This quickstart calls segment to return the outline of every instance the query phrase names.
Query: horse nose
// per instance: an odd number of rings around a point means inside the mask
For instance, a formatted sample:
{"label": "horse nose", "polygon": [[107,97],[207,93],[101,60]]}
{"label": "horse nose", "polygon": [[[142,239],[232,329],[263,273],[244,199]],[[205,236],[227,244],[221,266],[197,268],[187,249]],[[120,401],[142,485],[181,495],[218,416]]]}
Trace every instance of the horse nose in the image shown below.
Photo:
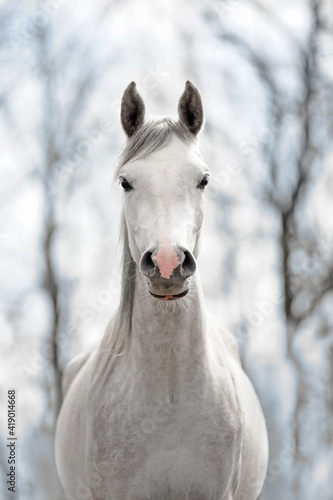
{"label": "horse nose", "polygon": [[196,262],[191,252],[187,250],[179,248],[174,248],[172,252],[159,249],[151,249],[146,251],[142,256],[140,262],[140,270],[146,277],[151,278],[156,275],[157,270],[160,272],[161,277],[168,279],[170,278],[174,271],[185,278],[188,278],[194,274],[196,270]]}

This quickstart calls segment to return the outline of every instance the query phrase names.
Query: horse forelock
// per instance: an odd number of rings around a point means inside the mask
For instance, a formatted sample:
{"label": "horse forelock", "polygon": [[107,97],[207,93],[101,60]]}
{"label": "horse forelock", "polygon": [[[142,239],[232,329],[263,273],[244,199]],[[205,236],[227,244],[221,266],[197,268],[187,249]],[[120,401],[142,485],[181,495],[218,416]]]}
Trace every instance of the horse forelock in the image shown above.
{"label": "horse forelock", "polygon": [[131,160],[144,158],[155,151],[160,149],[167,145],[174,135],[186,143],[191,143],[196,139],[188,131],[181,122],[175,120],[167,117],[163,117],[146,122],[140,127],[134,135],[129,138],[122,151],[115,174],[116,180],[119,176],[119,173],[122,167]]}

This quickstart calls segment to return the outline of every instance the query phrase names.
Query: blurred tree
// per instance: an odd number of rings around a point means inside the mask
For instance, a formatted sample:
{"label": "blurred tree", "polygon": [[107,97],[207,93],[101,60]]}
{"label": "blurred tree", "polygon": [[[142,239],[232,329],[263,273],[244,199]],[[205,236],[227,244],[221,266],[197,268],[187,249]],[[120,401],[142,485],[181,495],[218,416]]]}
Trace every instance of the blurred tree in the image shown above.
{"label": "blurred tree", "polygon": [[[102,198],[101,186],[110,170],[104,170],[94,189],[88,158],[91,147],[96,154],[101,132],[91,125],[116,110],[118,102],[106,111],[109,83],[102,80],[112,65],[112,89],[119,98],[123,85],[136,76],[149,102],[164,110],[174,105],[184,81],[192,77],[204,94],[207,120],[205,135],[209,150],[215,150],[217,174],[227,175],[228,189],[217,191],[209,222],[211,232],[207,239],[212,249],[225,235],[217,258],[223,259],[223,299],[218,296],[216,272],[212,273],[211,281],[216,309],[221,309],[221,301],[233,306],[237,303],[244,276],[238,268],[242,233],[233,220],[245,187],[240,178],[251,177],[252,195],[263,214],[274,213],[279,227],[279,233],[264,242],[267,249],[273,242],[278,249],[276,269],[283,293],[281,329],[286,332],[283,367],[276,361],[270,378],[260,395],[265,408],[280,399],[283,404],[293,403],[286,430],[281,428],[283,410],[277,403],[269,415],[271,447],[272,482],[263,493],[263,499],[306,500],[331,500],[331,476],[333,440],[332,243],[329,237],[329,202],[320,207],[318,221],[314,216],[316,191],[329,177],[324,170],[333,170],[328,153],[332,148],[332,76],[328,62],[332,43],[332,14],[327,1],[285,2],[222,0],[157,2],[155,7],[139,7],[134,0],[87,2],[81,5],[56,1],[23,3],[15,0],[2,3],[0,9],[0,56],[2,68],[0,92],[0,123],[5,152],[9,147],[14,151],[8,170],[11,185],[1,187],[0,204],[2,209],[13,206],[27,190],[41,197],[41,215],[30,235],[18,217],[14,221],[18,235],[17,260],[3,265],[19,271],[5,285],[17,281],[16,287],[6,286],[0,304],[3,310],[4,344],[11,331],[15,352],[4,351],[3,361],[8,352],[14,365],[28,366],[34,377],[20,389],[25,408],[37,407],[37,393],[42,392],[46,405],[22,438],[22,498],[60,498],[52,456],[54,427],[61,402],[61,373],[69,357],[67,326],[73,319],[72,302],[77,255],[71,255],[67,268],[60,259],[59,244],[95,210],[101,212],[101,205],[88,206],[90,197]],[[267,132],[250,146],[260,155],[247,169],[223,171],[223,163],[243,138],[258,134],[261,126]],[[87,207],[84,213],[75,214],[67,228],[66,215],[81,204],[69,205],[87,179],[87,188],[81,195]],[[38,308],[27,314],[25,300],[32,290],[39,292]],[[95,267],[88,268],[90,274],[106,274],[108,259],[95,258]],[[103,220],[104,239],[99,233],[95,245],[101,247],[110,239],[111,223]],[[292,371],[292,387],[280,387],[278,378],[286,367]],[[280,462],[286,437],[293,445],[292,462]],[[95,317],[96,312],[87,287],[84,291],[84,311]],[[5,225],[0,243],[11,241],[11,228]],[[257,225],[251,218],[245,222],[251,239]],[[236,91],[227,96],[223,88],[227,81]],[[39,270],[27,278],[22,269],[33,267]],[[48,314],[44,325],[42,295],[46,300]],[[253,209],[249,195],[243,202],[248,213]],[[78,245],[86,246],[92,235],[88,234]],[[211,271],[211,255],[207,255],[207,276]],[[249,355],[246,341],[242,346],[244,358]],[[158,78],[152,77],[152,68],[159,68]],[[6,461],[0,454],[0,465],[5,471]],[[266,269],[259,267],[255,272],[262,273],[264,282]],[[230,306],[230,315],[237,316],[237,309]],[[260,365],[258,377],[268,373]],[[35,323],[27,318],[41,314]],[[255,295],[259,283],[251,284]],[[101,160],[95,153],[91,163]],[[69,244],[70,254],[75,254],[74,246]],[[88,258],[80,269],[89,267]],[[258,118],[260,105],[265,111]],[[31,352],[34,341],[38,352]]]}

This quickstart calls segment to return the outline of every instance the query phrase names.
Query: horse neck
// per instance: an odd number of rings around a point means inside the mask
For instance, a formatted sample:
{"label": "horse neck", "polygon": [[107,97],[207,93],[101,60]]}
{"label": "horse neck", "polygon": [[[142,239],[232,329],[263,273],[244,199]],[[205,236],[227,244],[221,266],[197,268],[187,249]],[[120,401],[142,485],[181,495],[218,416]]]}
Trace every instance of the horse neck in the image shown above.
{"label": "horse neck", "polygon": [[207,339],[206,338],[206,320],[199,276],[195,275],[192,280],[188,295],[179,302],[159,302],[150,297],[144,278],[140,274],[136,279],[131,326],[132,326],[130,355],[132,365],[136,373],[143,377],[149,385],[152,391],[154,386],[158,391],[163,392],[163,386],[169,393],[170,400],[176,397],[177,392],[184,386],[189,379],[196,380],[201,375],[200,366],[204,370]]}

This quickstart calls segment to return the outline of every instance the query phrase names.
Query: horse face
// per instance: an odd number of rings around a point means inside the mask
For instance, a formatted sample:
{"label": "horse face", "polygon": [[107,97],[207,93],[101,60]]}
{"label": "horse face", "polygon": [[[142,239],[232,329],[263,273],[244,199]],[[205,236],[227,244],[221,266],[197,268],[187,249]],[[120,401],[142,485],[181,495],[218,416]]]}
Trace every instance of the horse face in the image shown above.
{"label": "horse face", "polygon": [[127,163],[119,172],[119,180],[124,190],[124,211],[128,230],[130,251],[142,274],[146,277],[149,290],[154,297],[166,300],[172,300],[183,297],[188,291],[190,277],[195,273],[198,241],[199,234],[203,219],[203,207],[205,186],[208,182],[209,172],[198,151],[196,143],[187,144],[174,136],[167,146],[150,154],[147,158]]}

